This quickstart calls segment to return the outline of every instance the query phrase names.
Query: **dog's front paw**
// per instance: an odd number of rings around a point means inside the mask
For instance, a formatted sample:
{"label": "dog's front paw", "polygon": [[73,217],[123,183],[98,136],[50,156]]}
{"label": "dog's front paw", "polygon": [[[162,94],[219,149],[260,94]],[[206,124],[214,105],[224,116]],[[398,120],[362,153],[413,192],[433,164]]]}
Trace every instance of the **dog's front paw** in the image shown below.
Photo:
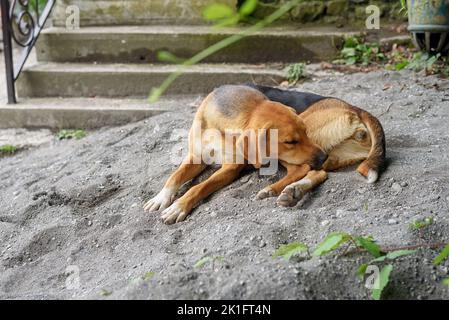
{"label": "dog's front paw", "polygon": [[302,198],[304,193],[301,187],[299,186],[290,185],[286,187],[285,187],[277,199],[277,204],[286,207],[290,207],[295,206],[298,202]]}
{"label": "dog's front paw", "polygon": [[146,202],[144,206],[144,210],[148,212],[153,211],[162,210],[170,206],[174,199],[174,194],[172,190],[168,188],[163,188],[156,196],[147,202]]}
{"label": "dog's front paw", "polygon": [[163,211],[161,217],[164,223],[167,224],[171,224],[183,221],[187,216],[189,212],[188,212],[178,201],[174,203],[169,207]]}
{"label": "dog's front paw", "polygon": [[260,190],[256,196],[257,199],[264,199],[270,197],[274,197],[276,196],[276,192],[269,187],[263,188],[265,189]]}

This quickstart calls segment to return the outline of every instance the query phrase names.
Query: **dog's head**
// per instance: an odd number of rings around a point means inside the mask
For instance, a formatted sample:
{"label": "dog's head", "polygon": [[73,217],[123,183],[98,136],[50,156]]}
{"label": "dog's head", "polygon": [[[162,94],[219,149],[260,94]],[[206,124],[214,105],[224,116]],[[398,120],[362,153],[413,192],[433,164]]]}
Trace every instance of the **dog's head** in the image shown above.
{"label": "dog's head", "polygon": [[[250,163],[259,168],[269,158],[275,158],[295,165],[308,164],[313,168],[320,168],[327,158],[327,154],[317,145],[312,142],[308,137],[306,133],[306,128],[303,122],[298,116],[294,109],[275,102],[267,101],[252,115],[248,128],[256,128],[257,144],[256,161]],[[243,145],[243,152],[246,159],[251,158],[248,154],[251,147],[248,143],[248,135],[244,135],[240,138]]]}

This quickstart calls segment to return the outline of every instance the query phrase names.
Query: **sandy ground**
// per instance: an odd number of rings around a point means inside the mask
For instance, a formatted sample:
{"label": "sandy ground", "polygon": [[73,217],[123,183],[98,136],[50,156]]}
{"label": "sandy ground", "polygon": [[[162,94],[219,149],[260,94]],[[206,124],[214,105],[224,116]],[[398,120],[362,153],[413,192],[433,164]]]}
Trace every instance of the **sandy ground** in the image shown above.
{"label": "sandy ground", "polygon": [[[301,89],[342,98],[379,116],[387,136],[388,167],[377,184],[369,185],[352,169],[330,174],[330,179],[293,208],[278,207],[274,199],[254,200],[256,193],[285,172],[275,177],[259,176],[256,171],[245,172],[237,181],[212,196],[199,206],[185,222],[169,226],[162,224],[158,213],[145,213],[141,208],[145,200],[156,194],[175,167],[171,160],[176,149],[186,146],[185,130],[189,128],[195,109],[181,104],[178,109],[137,123],[91,132],[83,140],[53,141],[8,157],[0,158],[0,298],[23,299],[99,298],[142,299],[314,299],[370,299],[370,292],[356,276],[357,265],[370,259],[362,254],[316,258],[297,257],[288,262],[271,256],[282,243],[300,241],[313,247],[331,231],[343,231],[358,235],[372,235],[382,246],[404,246],[421,242],[449,241],[449,133],[449,82],[431,76],[423,78],[407,71],[334,76],[300,85]],[[441,279],[449,277],[449,260],[434,268],[431,262],[439,250],[423,249],[414,254],[397,260],[384,298],[449,299],[448,287],[441,284]],[[424,234],[425,241],[407,227],[412,220],[431,215],[436,221]],[[214,258],[214,263],[209,262],[196,269],[193,264],[205,257]],[[210,169],[193,183],[199,182],[210,174]]]}

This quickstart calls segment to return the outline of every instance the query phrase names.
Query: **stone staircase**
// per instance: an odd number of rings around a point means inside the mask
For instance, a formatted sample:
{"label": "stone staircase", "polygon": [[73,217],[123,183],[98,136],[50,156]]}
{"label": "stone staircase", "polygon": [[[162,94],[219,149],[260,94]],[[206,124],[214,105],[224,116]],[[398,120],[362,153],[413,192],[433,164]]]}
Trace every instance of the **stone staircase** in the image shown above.
{"label": "stone staircase", "polygon": [[[61,108],[73,101],[72,109],[79,105],[78,109],[81,113],[94,98],[110,102],[112,113],[117,111],[117,106],[122,106],[121,115],[126,111],[140,115],[129,119],[135,120],[158,113],[164,109],[148,107],[146,100],[152,87],[157,87],[172,72],[176,70],[176,66],[162,63],[156,57],[159,50],[167,50],[181,58],[187,58],[216,42],[241,30],[237,28],[215,30],[202,22],[201,12],[210,1],[204,0],[189,1],[179,0],[129,0],[125,1],[59,0],[52,15],[53,27],[43,30],[36,47],[37,63],[25,68],[17,84],[18,97],[25,105],[42,104],[41,98],[55,99],[59,97],[65,98]],[[290,26],[265,29],[209,57],[202,63],[187,68],[166,93],[170,95],[194,95],[205,94],[221,84],[252,82],[272,85],[284,81],[286,64],[304,61],[316,62],[333,58],[347,33],[329,29],[307,29]],[[65,28],[67,5],[80,7],[80,28],[73,30]],[[90,123],[86,125],[93,127],[118,123],[113,121],[113,117],[102,117],[110,119],[104,123]],[[23,120],[20,114],[8,125],[33,122]],[[220,1],[236,6],[237,0]],[[130,105],[121,99],[134,99]],[[107,113],[107,107],[102,106],[101,114]],[[60,126],[57,120],[48,126]],[[77,121],[70,121],[70,125],[77,125]],[[81,119],[78,126],[85,125]]]}

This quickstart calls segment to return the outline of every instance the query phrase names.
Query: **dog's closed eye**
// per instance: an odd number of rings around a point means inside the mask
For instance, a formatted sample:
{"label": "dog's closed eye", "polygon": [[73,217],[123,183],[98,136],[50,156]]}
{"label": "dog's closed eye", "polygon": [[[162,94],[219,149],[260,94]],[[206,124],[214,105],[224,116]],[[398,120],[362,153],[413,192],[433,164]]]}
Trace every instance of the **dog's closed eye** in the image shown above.
{"label": "dog's closed eye", "polygon": [[293,140],[289,141],[285,141],[284,143],[286,144],[290,144],[295,145],[293,144],[297,144],[300,142],[297,140]]}

